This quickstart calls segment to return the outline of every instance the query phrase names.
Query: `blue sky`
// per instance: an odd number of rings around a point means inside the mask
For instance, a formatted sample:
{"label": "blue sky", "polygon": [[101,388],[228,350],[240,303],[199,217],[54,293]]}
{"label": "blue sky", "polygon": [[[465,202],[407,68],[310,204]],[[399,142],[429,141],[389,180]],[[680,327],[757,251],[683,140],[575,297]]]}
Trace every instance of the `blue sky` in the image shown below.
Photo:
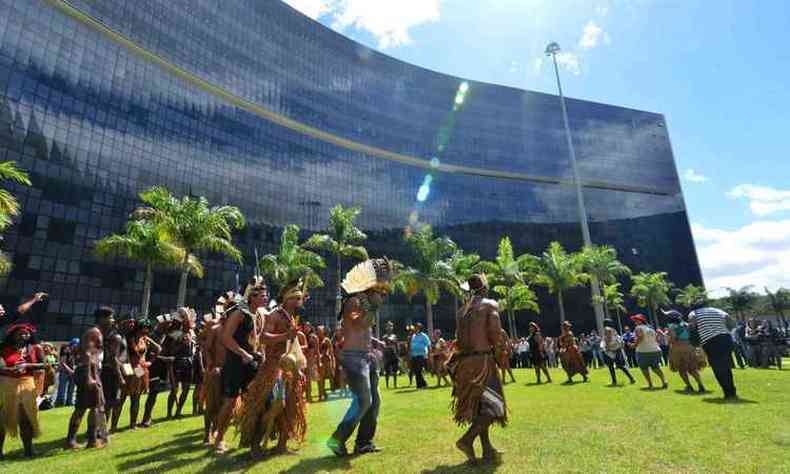
{"label": "blue sky", "polygon": [[724,286],[790,287],[790,154],[786,151],[790,130],[790,90],[786,86],[790,73],[790,2],[779,0],[741,1],[631,0],[285,0],[292,6],[355,40],[400,59],[435,70],[467,78],[551,93],[556,91],[551,70],[542,53],[548,41],[557,41],[562,45],[563,86],[568,96],[646,110],[665,114],[707,287],[718,295]]}

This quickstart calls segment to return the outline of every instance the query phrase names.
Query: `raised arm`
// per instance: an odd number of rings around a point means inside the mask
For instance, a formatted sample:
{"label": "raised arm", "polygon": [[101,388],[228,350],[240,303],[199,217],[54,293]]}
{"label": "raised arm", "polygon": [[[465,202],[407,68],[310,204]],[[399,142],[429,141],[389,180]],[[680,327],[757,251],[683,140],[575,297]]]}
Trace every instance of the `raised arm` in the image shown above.
{"label": "raised arm", "polygon": [[32,306],[46,298],[47,294],[43,292],[36,293],[27,301],[18,306],[17,311],[20,315],[24,314],[32,308]]}

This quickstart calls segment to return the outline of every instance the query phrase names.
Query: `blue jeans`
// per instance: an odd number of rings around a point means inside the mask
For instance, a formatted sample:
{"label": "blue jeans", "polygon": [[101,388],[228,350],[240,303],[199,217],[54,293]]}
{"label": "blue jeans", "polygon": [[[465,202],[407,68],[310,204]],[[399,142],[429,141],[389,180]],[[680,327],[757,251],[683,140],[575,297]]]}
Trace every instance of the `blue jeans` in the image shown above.
{"label": "blue jeans", "polygon": [[73,405],[75,385],[71,377],[64,371],[60,371],[58,374],[58,385],[55,406],[69,406]]}
{"label": "blue jeans", "polygon": [[356,429],[359,425],[355,446],[359,448],[363,447],[371,443],[376,431],[380,402],[378,383],[379,376],[375,358],[366,351],[343,351],[340,358],[340,362],[345,372],[348,385],[352,393],[352,403],[333,435],[335,439],[344,445]]}

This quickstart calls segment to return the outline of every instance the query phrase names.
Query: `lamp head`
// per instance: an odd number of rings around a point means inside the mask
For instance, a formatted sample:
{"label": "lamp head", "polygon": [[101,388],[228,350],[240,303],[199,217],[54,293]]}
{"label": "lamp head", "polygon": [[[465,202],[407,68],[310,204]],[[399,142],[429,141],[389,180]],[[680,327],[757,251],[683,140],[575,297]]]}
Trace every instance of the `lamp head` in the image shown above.
{"label": "lamp head", "polygon": [[546,55],[549,56],[554,55],[560,52],[560,48],[559,44],[555,42],[552,42],[547,45],[545,52]]}

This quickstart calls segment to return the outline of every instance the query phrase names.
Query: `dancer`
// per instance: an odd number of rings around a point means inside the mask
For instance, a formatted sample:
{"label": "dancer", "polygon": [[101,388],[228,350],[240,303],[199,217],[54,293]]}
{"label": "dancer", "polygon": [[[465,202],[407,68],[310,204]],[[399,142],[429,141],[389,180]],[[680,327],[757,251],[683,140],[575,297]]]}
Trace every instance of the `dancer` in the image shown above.
{"label": "dancer", "polygon": [[102,333],[95,327],[88,330],[81,338],[75,373],[75,383],[77,392],[75,407],[69,422],[68,432],[64,449],[71,450],[79,448],[76,437],[84,415],[88,412],[87,440],[88,439],[87,447],[99,449],[105,447],[109,439],[106,426],[104,391],[100,374],[101,370],[100,352],[103,345]]}
{"label": "dancer", "polygon": [[697,349],[691,345],[689,327],[679,312],[674,310],[664,311],[664,315],[668,317],[670,321],[668,328],[669,334],[669,366],[671,371],[678,372],[685,385],[684,393],[694,393],[694,390],[690,383],[689,376],[690,374],[698,384],[698,393],[705,393],[705,388],[702,382],[699,372],[704,366],[697,354]]}
{"label": "dancer", "polygon": [[515,383],[516,381],[513,374],[511,366],[512,354],[512,347],[507,332],[502,328],[500,332],[500,337],[497,343],[495,351],[498,365],[500,367],[502,380],[506,385],[506,375],[510,375],[511,382]]}
{"label": "dancer", "polygon": [[121,328],[121,332],[125,337],[128,350],[128,362],[130,373],[125,375],[125,384],[117,407],[113,412],[111,426],[111,431],[115,433],[126,398],[130,397],[130,430],[136,430],[139,411],[141,395],[148,391],[149,377],[148,368],[150,364],[146,359],[149,342],[155,344],[148,336],[149,323],[145,321],[137,321],[132,319],[124,322]]}
{"label": "dancer", "polygon": [[441,330],[435,328],[433,336],[432,362],[435,375],[437,379],[437,387],[442,387],[442,380],[446,386],[452,385],[447,378],[448,374],[446,366],[446,363],[449,357],[449,351],[447,342],[441,337]]}
{"label": "dancer", "polygon": [[175,407],[175,418],[181,418],[183,407],[188,397],[193,380],[193,359],[196,345],[193,327],[193,316],[190,308],[180,307],[173,316],[171,326],[162,344],[162,356],[173,358],[171,369],[170,392],[167,407],[167,419],[172,419],[174,415],[173,411]]}
{"label": "dancer", "polygon": [[344,339],[342,327],[339,326],[335,328],[333,344],[335,359],[335,372],[333,390],[340,390],[345,397],[347,390],[347,384],[344,372],[342,366],[339,362],[340,355],[342,354]]}
{"label": "dancer", "polygon": [[609,370],[611,379],[611,386],[617,386],[617,381],[615,368],[620,369],[627,377],[632,385],[636,382],[628,370],[623,352],[624,345],[621,337],[617,332],[614,321],[607,318],[604,322],[604,336],[601,340],[600,345],[604,360]]}
{"label": "dancer", "polygon": [[303,348],[305,356],[307,360],[307,367],[305,375],[306,381],[305,380],[306,397],[307,401],[313,403],[312,390],[313,382],[318,382],[321,357],[318,337],[315,332],[310,322],[305,322],[302,327],[302,333],[304,336],[306,344]]}
{"label": "dancer", "polygon": [[340,316],[345,336],[343,350],[340,359],[353,395],[353,400],[343,419],[327,442],[327,446],[338,456],[348,455],[346,443],[358,426],[354,454],[374,453],[381,450],[372,442],[375,435],[380,404],[378,389],[378,372],[375,359],[371,353],[371,343],[383,344],[372,337],[372,327],[376,321],[376,313],[389,294],[392,271],[390,263],[386,258],[368,260],[353,267],[345,277],[341,285],[344,295]]}
{"label": "dancer", "polygon": [[333,345],[327,334],[325,326],[321,325],[317,327],[317,334],[319,341],[319,347],[321,358],[319,368],[318,386],[319,392],[319,400],[327,400],[326,380],[328,379],[330,383],[330,387],[334,385],[335,364],[336,364]]}
{"label": "dancer", "polygon": [[32,440],[40,435],[38,415],[36,384],[34,379],[35,373],[43,371],[45,367],[43,352],[35,339],[35,329],[32,325],[22,323],[9,326],[4,340],[0,345],[0,459],[3,459],[3,447],[6,435],[21,438],[25,456],[29,458],[34,456]]}
{"label": "dancer", "polygon": [[108,306],[101,306],[93,313],[98,325],[98,329],[101,333],[103,344],[96,347],[102,352],[101,361],[101,385],[104,392],[104,396],[106,424],[109,424],[116,410],[120,411],[118,405],[121,393],[125,385],[125,379],[122,369],[123,364],[127,357],[126,341],[117,330],[114,315],[114,310]]}
{"label": "dancer", "polygon": [[222,368],[225,361],[225,348],[222,342],[223,324],[225,320],[224,314],[227,308],[227,302],[232,299],[227,293],[219,298],[214,315],[210,314],[204,315],[204,322],[205,326],[199,338],[199,342],[206,370],[204,378],[203,394],[204,410],[204,436],[203,441],[204,445],[211,445],[217,430],[217,418],[223,402]]}
{"label": "dancer", "polygon": [[538,324],[534,322],[529,322],[529,335],[527,340],[529,347],[529,355],[536,374],[537,384],[541,384],[541,372],[546,375],[547,383],[552,383],[552,380],[547,368],[547,357],[545,347],[545,341],[540,328]]}
{"label": "dancer", "polygon": [[276,429],[274,436],[278,441],[273,454],[283,454],[288,452],[288,441],[293,440],[301,444],[304,440],[307,428],[305,390],[304,386],[305,380],[298,370],[283,370],[282,359],[289,349],[289,342],[294,345],[298,332],[296,322],[297,313],[303,304],[305,296],[302,281],[295,281],[282,288],[279,295],[280,305],[266,317],[260,339],[263,345],[264,355],[263,364],[259,367],[243,396],[237,419],[237,426],[240,436],[240,447],[250,447],[252,458],[260,458],[265,454],[261,447],[270,408],[274,408],[276,412],[268,418]]}
{"label": "dancer", "polygon": [[647,389],[652,390],[654,387],[650,373],[651,369],[660,379],[662,383],[661,389],[668,389],[668,384],[660,367],[662,355],[661,350],[658,344],[656,332],[652,327],[648,325],[646,318],[641,313],[630,317],[630,319],[636,326],[634,332],[636,339],[636,356],[638,364],[648,385]]}
{"label": "dancer", "polygon": [[397,379],[399,368],[398,338],[394,331],[394,324],[392,321],[388,321],[385,326],[385,334],[383,338],[383,341],[385,345],[384,352],[384,367],[385,383],[387,388],[390,388],[390,376],[393,380],[393,387],[397,389]]}
{"label": "dancer", "polygon": [[561,333],[559,340],[559,355],[562,366],[565,371],[568,378],[567,383],[573,383],[573,376],[577,374],[581,374],[584,382],[588,382],[588,371],[586,366],[577,346],[576,339],[572,331],[572,324],[567,320],[562,323]]}
{"label": "dancer", "polygon": [[162,355],[162,344],[166,333],[169,332],[172,321],[170,314],[165,314],[156,317],[157,324],[153,333],[160,335],[150,339],[146,360],[150,364],[148,369],[149,375],[148,394],[145,405],[143,418],[139,426],[141,428],[149,428],[152,424],[152,414],[158,398],[159,393],[171,390],[171,367],[175,358]]}
{"label": "dancer", "polygon": [[507,424],[507,410],[502,383],[493,352],[501,337],[501,324],[497,303],[487,298],[489,288],[485,275],[473,275],[467,282],[472,296],[457,315],[456,332],[456,349],[447,365],[454,383],[452,408],[455,421],[460,425],[471,425],[465,434],[457,441],[456,446],[466,457],[470,464],[477,463],[474,447],[474,440],[479,437],[482,447],[483,461],[488,462],[499,462],[502,454],[491,444],[489,430],[491,425],[496,422],[503,426]]}
{"label": "dancer", "polygon": [[[225,363],[221,370],[221,376],[223,395],[222,404],[216,417],[215,452],[224,453],[226,448],[223,441],[225,433],[229,426],[235,410],[245,409],[246,398],[240,399],[260,368],[263,357],[259,350],[264,323],[269,313],[265,310],[269,300],[268,288],[261,277],[255,276],[245,290],[246,298],[229,291],[222,300],[224,306],[218,309],[227,316],[223,327],[221,340],[225,350]],[[242,419],[237,417],[235,423]]]}

